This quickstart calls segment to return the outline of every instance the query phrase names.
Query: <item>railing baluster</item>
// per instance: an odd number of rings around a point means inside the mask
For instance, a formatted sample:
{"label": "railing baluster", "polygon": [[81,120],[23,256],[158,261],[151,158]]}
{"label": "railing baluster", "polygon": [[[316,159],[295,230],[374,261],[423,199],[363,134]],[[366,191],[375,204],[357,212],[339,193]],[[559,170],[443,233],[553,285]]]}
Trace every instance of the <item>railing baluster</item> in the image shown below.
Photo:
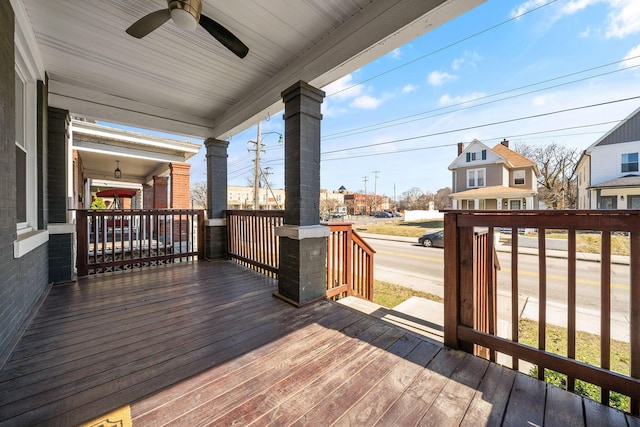
{"label": "railing baluster", "polygon": [[[610,350],[611,314],[611,243],[611,231],[606,231],[602,233],[601,240],[601,315],[600,323],[601,338],[600,359],[601,367],[605,369],[610,369]],[[601,403],[609,404],[609,399],[610,391],[603,387],[601,390]]]}
{"label": "railing baluster", "polygon": [[[519,232],[518,228],[515,227],[511,229],[511,324],[512,328],[511,333],[511,339],[517,343],[519,340],[519,319],[520,315],[519,302],[518,262],[518,254]],[[519,368],[519,359],[514,356],[512,358],[512,368],[517,371]]]}
{"label": "railing baluster", "polygon": [[[630,374],[632,378],[640,379],[640,232],[637,228],[630,233],[630,322]],[[640,398],[636,396],[631,398],[630,412],[635,415],[640,415]],[[638,217],[634,217],[636,222]]]}
{"label": "railing baluster", "polygon": [[[538,249],[539,271],[539,286],[538,329],[538,348],[542,350],[546,350],[546,303],[547,299],[546,272],[546,229],[542,228],[538,228]],[[538,379],[544,380],[544,375],[545,367],[539,363],[538,368]]]}
{"label": "railing baluster", "polygon": [[[575,230],[568,230],[568,264],[567,268],[568,272],[568,293],[567,301],[568,305],[567,316],[568,333],[567,352],[567,357],[571,359],[576,359],[576,305],[577,301],[576,288],[576,234]],[[567,375],[567,390],[574,391],[575,387],[575,377]]]}

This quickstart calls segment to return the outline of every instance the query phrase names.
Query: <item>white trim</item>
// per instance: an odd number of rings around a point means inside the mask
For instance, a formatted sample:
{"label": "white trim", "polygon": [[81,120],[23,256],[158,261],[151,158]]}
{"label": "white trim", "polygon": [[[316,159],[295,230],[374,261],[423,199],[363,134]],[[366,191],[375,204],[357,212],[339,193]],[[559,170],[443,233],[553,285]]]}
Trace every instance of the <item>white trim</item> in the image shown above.
{"label": "white trim", "polygon": [[45,68],[39,51],[37,42],[28,18],[21,1],[17,0],[10,0],[11,5],[14,12],[15,20],[14,43],[20,54],[30,74],[36,78],[45,81]]}
{"label": "white trim", "polygon": [[205,220],[205,226],[213,227],[226,226],[227,222],[226,218],[213,218]]}
{"label": "white trim", "polygon": [[23,256],[42,245],[49,241],[49,233],[46,229],[42,231],[35,231],[18,236],[18,239],[14,241],[14,258],[19,258]]}
{"label": "white trim", "polygon": [[53,224],[48,224],[48,231],[50,235],[69,234],[74,234],[76,230],[76,225],[71,223],[55,223]]}
{"label": "white trim", "polygon": [[329,227],[321,225],[304,226],[288,225],[284,225],[275,229],[276,235],[281,237],[285,237],[296,240],[300,240],[312,238],[325,238],[330,235],[330,231]]}

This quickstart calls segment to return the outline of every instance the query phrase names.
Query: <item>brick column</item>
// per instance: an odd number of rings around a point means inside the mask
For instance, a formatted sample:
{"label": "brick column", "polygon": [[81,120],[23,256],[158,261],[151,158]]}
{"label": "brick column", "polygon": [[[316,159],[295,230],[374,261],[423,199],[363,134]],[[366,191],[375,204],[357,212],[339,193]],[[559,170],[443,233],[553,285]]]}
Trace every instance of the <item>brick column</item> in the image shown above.
{"label": "brick column", "polygon": [[48,243],[49,251],[49,281],[57,283],[73,280],[74,270],[74,253],[75,225],[67,223],[67,213],[68,151],[70,143],[68,134],[70,120],[69,111],[49,107],[47,120],[48,124],[47,136],[48,154],[47,162],[48,202],[48,221],[49,239]]}
{"label": "brick column", "polygon": [[168,188],[168,177],[153,176],[153,209],[164,209],[169,207],[167,190]]}
{"label": "brick column", "polygon": [[297,306],[301,306],[326,297],[326,264],[328,227],[319,225],[320,169],[320,142],[321,104],[325,93],[303,82],[298,82],[281,93],[285,106],[285,195],[286,203],[284,219],[285,225],[277,230],[280,240],[280,254],[278,290],[277,296]]}
{"label": "brick column", "polygon": [[191,208],[190,183],[190,169],[191,165],[187,163],[169,163],[170,170],[171,200],[170,207],[176,209],[187,209]]}
{"label": "brick column", "polygon": [[154,199],[154,189],[152,185],[148,184],[144,184],[142,188],[143,195],[142,206],[143,209],[153,209]]}
{"label": "brick column", "polygon": [[205,141],[207,165],[207,206],[208,218],[206,222],[205,247],[205,257],[208,259],[223,259],[227,257],[227,231],[226,220],[227,200],[227,149],[230,142],[227,141],[210,138]]}

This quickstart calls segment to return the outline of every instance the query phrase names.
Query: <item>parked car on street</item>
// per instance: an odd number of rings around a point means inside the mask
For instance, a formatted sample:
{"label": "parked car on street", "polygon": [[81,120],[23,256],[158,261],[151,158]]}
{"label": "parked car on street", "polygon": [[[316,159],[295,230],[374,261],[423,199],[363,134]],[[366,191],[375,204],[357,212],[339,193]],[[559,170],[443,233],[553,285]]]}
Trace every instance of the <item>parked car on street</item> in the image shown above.
{"label": "parked car on street", "polygon": [[418,241],[422,246],[427,247],[439,247],[444,248],[444,229],[439,231],[426,233],[419,238]]}
{"label": "parked car on street", "polygon": [[377,212],[375,215],[376,218],[392,218],[392,214],[391,214],[388,212]]}

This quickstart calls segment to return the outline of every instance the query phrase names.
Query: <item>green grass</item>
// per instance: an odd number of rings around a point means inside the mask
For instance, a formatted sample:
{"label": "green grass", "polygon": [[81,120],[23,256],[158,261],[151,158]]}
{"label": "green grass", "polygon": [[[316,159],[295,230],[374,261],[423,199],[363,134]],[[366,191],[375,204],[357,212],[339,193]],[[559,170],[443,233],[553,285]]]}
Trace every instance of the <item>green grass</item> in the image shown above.
{"label": "green grass", "polygon": [[[576,248],[577,252],[590,253],[600,253],[601,249],[601,234],[586,234],[576,233]],[[630,256],[630,246],[628,236],[616,235],[615,234],[611,236],[611,249],[612,255],[619,255]],[[553,232],[545,234],[547,238],[567,239],[567,232]]]}
{"label": "green grass", "polygon": [[442,229],[444,226],[443,220],[424,220],[420,221],[381,222],[380,223],[357,226],[357,231],[361,231],[367,233],[388,235],[410,237],[415,237],[417,238],[421,236],[431,229]]}
{"label": "green grass", "polygon": [[[600,336],[581,331],[576,331],[576,359],[594,366],[600,366]],[[626,375],[630,374],[630,344],[625,342],[611,340],[610,351],[611,355],[610,362],[611,370]],[[559,355],[567,356],[567,329],[552,325],[546,325],[546,350]],[[527,319],[521,319],[519,323],[519,342],[534,347],[538,348],[538,323]],[[577,379],[575,389],[577,393],[596,401],[600,401],[600,387]],[[545,374],[545,381],[566,389],[566,375],[546,369]],[[610,392],[610,405],[628,411],[629,407],[629,398],[615,392]],[[533,368],[530,374],[537,378],[537,368]]]}
{"label": "green grass", "polygon": [[444,300],[440,297],[436,295],[416,290],[387,282],[375,280],[374,285],[374,295],[373,302],[387,308],[392,308],[414,296],[420,297],[443,303]]}

